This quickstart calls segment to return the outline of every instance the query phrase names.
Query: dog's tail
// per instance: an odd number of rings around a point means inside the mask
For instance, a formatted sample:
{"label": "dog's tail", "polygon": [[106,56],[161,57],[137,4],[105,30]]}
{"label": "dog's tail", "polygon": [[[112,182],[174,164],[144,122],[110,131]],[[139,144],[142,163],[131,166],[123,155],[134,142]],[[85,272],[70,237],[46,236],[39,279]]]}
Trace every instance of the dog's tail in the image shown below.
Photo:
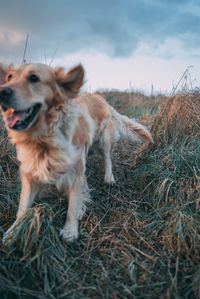
{"label": "dog's tail", "polygon": [[115,123],[117,124],[117,128],[120,135],[120,137],[130,140],[131,142],[136,141],[138,141],[142,139],[148,142],[149,143],[153,143],[153,139],[151,134],[146,127],[136,121],[137,120],[130,119],[126,116],[119,113],[112,107],[111,108],[112,118]]}

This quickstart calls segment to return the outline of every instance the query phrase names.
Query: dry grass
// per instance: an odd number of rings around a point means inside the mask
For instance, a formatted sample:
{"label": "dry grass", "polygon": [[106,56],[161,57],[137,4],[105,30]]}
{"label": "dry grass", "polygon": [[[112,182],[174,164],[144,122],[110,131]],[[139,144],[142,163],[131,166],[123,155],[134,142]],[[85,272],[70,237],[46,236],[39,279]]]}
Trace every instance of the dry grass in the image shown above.
{"label": "dry grass", "polygon": [[189,94],[185,93],[186,94],[179,94],[173,97],[167,99],[164,103],[160,112],[157,116],[154,122],[152,130],[157,139],[157,143],[165,143],[173,140],[174,141],[178,140],[182,135],[194,138],[199,138],[200,134],[200,101],[199,92],[194,92]]}
{"label": "dry grass", "polygon": [[148,96],[143,94],[142,92],[125,92],[127,91],[122,92],[115,90],[111,91],[104,91],[99,92],[100,94],[104,96],[111,105],[120,112],[129,116],[130,117],[140,118],[141,117],[154,115],[157,112],[160,105],[166,98],[166,96],[162,94]]}
{"label": "dry grass", "polygon": [[[154,121],[153,128],[155,143],[150,149],[146,150],[134,166],[134,158],[135,146],[121,142],[114,151],[114,172],[117,182],[116,186],[110,187],[103,184],[103,161],[100,153],[94,148],[90,151],[87,172],[93,200],[82,222],[80,239],[72,244],[63,244],[58,235],[59,229],[64,223],[67,203],[64,197],[51,188],[38,199],[16,231],[9,249],[0,244],[0,299],[23,298],[136,298],[200,298],[200,259],[199,255],[200,241],[200,163],[199,118],[199,102],[199,94],[187,94],[165,100],[161,110]],[[4,230],[13,222],[17,207],[17,200],[20,190],[15,154],[3,130],[1,139],[0,220],[1,238]],[[113,94],[110,100],[122,112],[124,100],[124,111],[131,116],[130,111],[135,112],[138,118],[150,111],[151,116],[142,116],[152,118],[163,98],[154,99],[146,98],[135,102],[133,94],[118,94],[118,101]],[[133,105],[129,108],[131,99]]]}

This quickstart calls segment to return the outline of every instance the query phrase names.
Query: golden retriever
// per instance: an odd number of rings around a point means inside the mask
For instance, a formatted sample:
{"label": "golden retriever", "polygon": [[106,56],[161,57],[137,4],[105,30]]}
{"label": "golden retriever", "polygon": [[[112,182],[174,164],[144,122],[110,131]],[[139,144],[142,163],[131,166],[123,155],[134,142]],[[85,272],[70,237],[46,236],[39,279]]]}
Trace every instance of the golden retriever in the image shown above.
{"label": "golden retriever", "polygon": [[115,182],[112,171],[111,154],[113,146],[120,137],[124,137],[132,141],[143,138],[148,142],[152,142],[152,137],[149,131],[142,125],[120,114],[106,102],[102,96],[95,94],[78,95],[84,80],[84,69],[80,64],[67,72],[62,68],[53,68],[43,64],[25,64],[18,67],[0,65],[0,103],[4,121],[11,141],[16,145],[18,159],[20,163],[20,170],[22,185],[20,200],[16,220],[12,226],[5,232],[3,239],[4,241],[12,235],[13,230],[31,206],[35,197],[45,183],[55,184],[59,190],[63,190],[68,198],[68,210],[64,228],[59,232],[63,239],[71,241],[78,237],[78,220],[82,218],[86,208],[86,204],[90,199],[85,175],[86,159],[88,151],[93,142],[98,140],[104,154],[105,162],[105,182],[109,184]]}

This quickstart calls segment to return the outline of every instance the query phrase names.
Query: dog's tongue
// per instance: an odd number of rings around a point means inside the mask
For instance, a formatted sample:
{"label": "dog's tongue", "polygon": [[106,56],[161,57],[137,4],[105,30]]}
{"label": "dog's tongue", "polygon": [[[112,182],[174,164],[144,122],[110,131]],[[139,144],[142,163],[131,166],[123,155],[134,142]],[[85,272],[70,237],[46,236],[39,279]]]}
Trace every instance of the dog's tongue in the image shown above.
{"label": "dog's tongue", "polygon": [[15,112],[15,110],[11,108],[7,110],[6,113],[7,118],[6,119],[7,126],[10,128],[13,128],[18,121],[22,121],[25,117],[27,113],[25,111],[23,112]]}

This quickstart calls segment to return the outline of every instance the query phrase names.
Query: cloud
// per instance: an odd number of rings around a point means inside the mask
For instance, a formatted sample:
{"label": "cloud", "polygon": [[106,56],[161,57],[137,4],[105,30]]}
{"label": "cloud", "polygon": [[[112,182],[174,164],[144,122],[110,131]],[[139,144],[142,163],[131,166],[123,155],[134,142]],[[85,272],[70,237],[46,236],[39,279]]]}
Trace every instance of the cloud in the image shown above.
{"label": "cloud", "polygon": [[[57,1],[53,0],[33,1],[20,0],[16,1],[7,0],[1,4],[0,19],[0,40],[1,56],[5,57],[7,53],[20,62],[27,33],[29,33],[30,37],[27,54],[29,59],[34,60],[40,60],[44,59],[44,55],[52,56],[59,43],[58,55],[77,52],[81,49],[87,50],[94,49],[111,57],[126,57],[131,56],[141,43],[145,41],[152,41],[159,46],[168,38],[177,38],[184,42],[186,46],[195,46],[195,42],[200,45],[199,31],[200,27],[200,14],[196,13],[200,7],[197,1],[174,1],[143,0],[139,1],[129,0],[103,0],[99,1],[95,0],[81,0],[67,1],[63,0]],[[196,10],[192,10],[195,4]]]}

